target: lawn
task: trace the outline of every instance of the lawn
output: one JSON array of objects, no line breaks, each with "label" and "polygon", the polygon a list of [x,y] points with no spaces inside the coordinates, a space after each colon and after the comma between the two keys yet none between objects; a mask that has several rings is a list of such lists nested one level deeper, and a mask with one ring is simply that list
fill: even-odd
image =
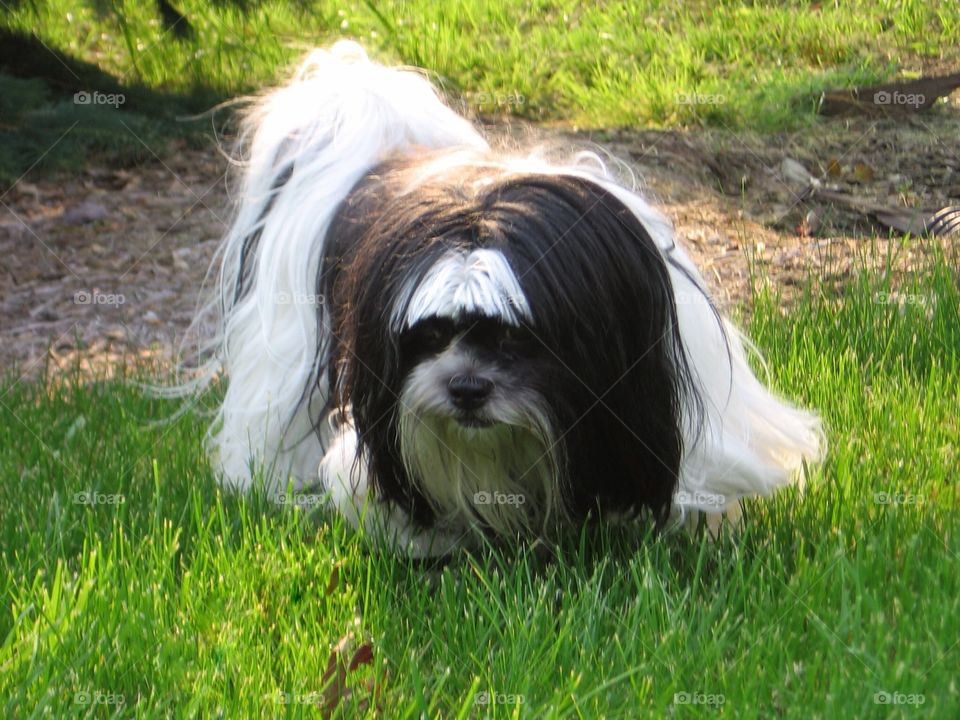
[{"label": "lawn", "polygon": [[[201,445],[214,392],[177,416],[177,405],[146,394],[141,383],[168,370],[129,364],[109,379],[51,373],[24,381],[13,368],[0,383],[0,709],[2,717],[681,718],[952,718],[960,716],[956,670],[960,641],[960,419],[960,298],[957,251],[907,237],[883,250],[864,239],[856,271],[840,280],[814,281],[790,304],[761,288],[742,309],[741,320],[768,361],[771,384],[824,416],[831,451],[806,488],[747,504],[742,528],[715,541],[698,533],[654,534],[643,528],[603,528],[568,537],[558,548],[489,548],[437,566],[376,553],[336,517],[218,491]],[[479,109],[550,121],[596,125],[704,123],[770,129],[813,122],[810,90],[828,79],[842,85],[929,62],[960,39],[960,10],[952,3],[887,2],[811,3],[638,3],[578,8],[572,3],[491,4],[463,1],[451,4],[418,2],[293,6],[251,3],[246,15],[228,6],[184,1],[195,36],[168,43],[148,4],[128,3],[122,28],[111,12],[60,2],[18,4],[1,20],[8,27],[38,27],[47,43],[153,92],[234,94],[271,79],[305,46],[342,34],[366,38],[387,57],[426,64]],[[678,93],[722,97],[723,103],[680,103]]]},{"label": "lawn", "polygon": [[353,693],[340,704],[341,717],[699,717],[705,709],[728,717],[956,717],[960,709],[955,673],[960,623],[960,543],[957,495],[960,319],[953,257],[918,270],[893,288],[888,277],[861,276],[841,291],[822,287],[785,315],[772,295],[758,294],[748,326],[768,358],[777,387],[823,412],[833,446],[804,496],[793,491],[750,505],[740,535],[711,542],[706,536],[679,534],[655,537],[635,528],[573,537],[551,557],[529,549],[489,549],[435,568],[372,552],[337,519],[218,493],[200,446],[204,423],[200,407],[165,425],[151,424],[173,410],[129,381],[6,383],[0,403],[0,495],[3,551],[0,684],[5,717],[74,716],[312,716],[324,702],[324,676],[332,646],[349,633],[373,658],[346,675]]}]

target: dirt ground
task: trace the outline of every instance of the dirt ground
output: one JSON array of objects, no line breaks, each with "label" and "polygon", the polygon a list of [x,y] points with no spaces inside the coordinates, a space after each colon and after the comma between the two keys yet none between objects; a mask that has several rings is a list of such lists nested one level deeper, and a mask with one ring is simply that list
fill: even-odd
[{"label": "dirt ground", "polygon": [[[0,362],[25,376],[35,375],[44,365],[110,367],[124,357],[172,358],[197,307],[199,293],[216,248],[230,218],[224,158],[213,146],[206,152],[182,150],[152,164],[132,169],[90,168],[79,176],[32,180],[29,174],[0,197]],[[804,198],[805,171],[823,187],[891,208],[936,208],[960,204],[960,117],[956,104],[926,114],[903,118],[831,120],[807,130],[764,137],[723,131],[611,131],[586,133],[557,128],[548,134],[563,141],[598,142],[634,167],[644,192],[673,220],[679,240],[692,252],[722,307],[748,298],[752,268],[790,299],[805,278],[843,281],[866,237],[888,237],[889,231],[866,215],[840,204]],[[909,264],[914,248],[900,255]]]}]

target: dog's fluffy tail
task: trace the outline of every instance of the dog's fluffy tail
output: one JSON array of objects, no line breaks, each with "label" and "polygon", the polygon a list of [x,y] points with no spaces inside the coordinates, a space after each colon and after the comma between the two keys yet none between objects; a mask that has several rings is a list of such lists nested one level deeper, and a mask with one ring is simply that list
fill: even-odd
[{"label": "dog's fluffy tail", "polygon": [[251,484],[251,467],[263,465],[268,489],[279,487],[292,475],[296,486],[314,480],[324,450],[312,431],[311,413],[326,407],[332,389],[325,387],[331,340],[328,311],[316,293],[327,241],[326,231],[339,205],[358,181],[382,160],[421,148],[467,147],[486,150],[487,144],[468,122],[445,105],[427,79],[415,71],[384,67],[370,62],[359,45],[342,40],[330,49],[311,52],[291,83],[263,97],[248,115],[241,140],[244,170],[237,214],[223,246],[218,301],[221,327],[213,348],[212,371],[223,371],[230,381],[207,443],[225,484],[243,490]]}]

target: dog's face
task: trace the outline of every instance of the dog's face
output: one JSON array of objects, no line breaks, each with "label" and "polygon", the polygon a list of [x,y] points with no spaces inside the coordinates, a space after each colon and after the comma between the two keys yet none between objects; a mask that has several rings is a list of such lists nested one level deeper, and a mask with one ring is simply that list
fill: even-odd
[{"label": "dog's face", "polygon": [[481,316],[471,316],[457,319],[434,316],[421,321],[401,335],[400,358],[406,374],[401,400],[402,405],[418,415],[447,419],[464,428],[482,430],[499,423],[511,425],[524,424],[525,406],[542,404],[534,387],[542,361],[542,351],[530,329],[504,323],[500,320]]},{"label": "dog's face", "polygon": [[456,318],[433,316],[422,319],[400,335],[399,356],[403,380],[398,405],[401,452],[408,471],[440,516],[466,516],[504,532],[517,532],[543,522],[551,506],[555,504],[557,452],[546,385],[554,374],[548,352],[528,325],[515,325],[498,318],[480,315],[464,315]]}]

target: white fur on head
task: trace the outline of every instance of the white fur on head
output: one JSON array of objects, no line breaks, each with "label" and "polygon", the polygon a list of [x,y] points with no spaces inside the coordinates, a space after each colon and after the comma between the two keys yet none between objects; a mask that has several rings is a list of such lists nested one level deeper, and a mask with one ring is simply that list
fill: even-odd
[{"label": "white fur on head", "polygon": [[[391,321],[396,331],[411,327],[421,320],[434,316],[458,319],[463,316],[473,314],[497,318],[510,325],[519,326],[521,319],[529,322],[533,320],[529,304],[511,267],[500,251],[487,249],[476,249],[471,252],[451,251],[432,267],[416,288],[408,290],[406,295],[410,297],[405,318],[394,316]],[[396,307],[401,308],[406,304],[403,297]]]},{"label": "white fur on head", "polygon": [[[209,442],[225,483],[243,489],[251,483],[251,461],[265,463],[268,486],[282,484],[291,472],[296,484],[313,481],[323,451],[311,430],[310,408],[300,401],[315,369],[318,325],[329,333],[329,315],[322,298],[315,297],[319,267],[325,252],[327,228],[337,208],[354,184],[383,159],[422,147],[487,149],[487,144],[471,125],[443,103],[430,83],[417,72],[386,67],[370,62],[358,44],[341,40],[329,51],[311,52],[290,84],[273,92],[258,103],[246,122],[246,137],[251,135],[237,214],[224,245],[221,275],[221,300],[227,310],[216,345],[218,359],[230,381]],[[260,233],[252,255],[244,259],[249,270],[240,299],[234,304],[241,261],[248,238]],[[320,391],[313,396],[314,412],[324,405],[329,392],[319,377]]]}]

